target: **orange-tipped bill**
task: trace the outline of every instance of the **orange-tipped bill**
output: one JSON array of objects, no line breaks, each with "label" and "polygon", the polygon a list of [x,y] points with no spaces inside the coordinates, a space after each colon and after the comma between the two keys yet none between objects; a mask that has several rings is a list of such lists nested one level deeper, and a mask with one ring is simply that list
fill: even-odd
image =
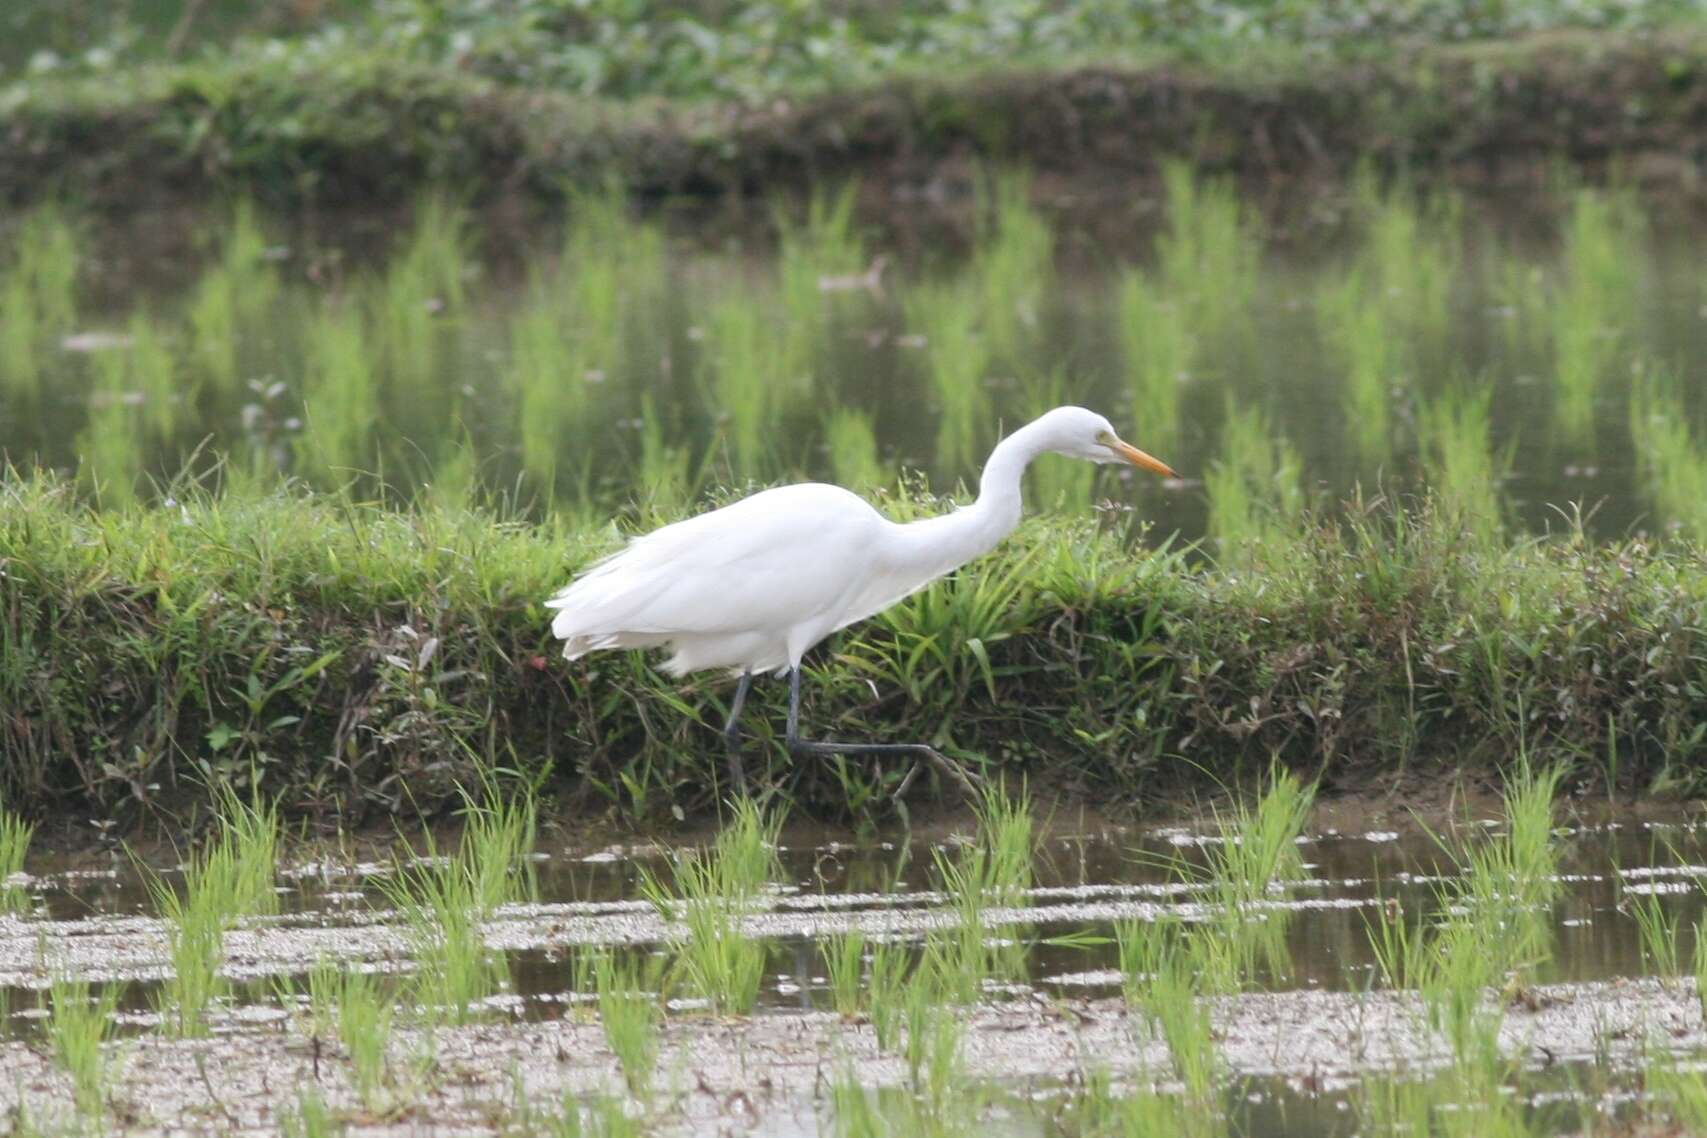
[{"label": "orange-tipped bill", "polygon": [[1164,477],[1177,479],[1178,475],[1165,463],[1141,450],[1116,439],[1108,445],[1123,459],[1133,465]]}]

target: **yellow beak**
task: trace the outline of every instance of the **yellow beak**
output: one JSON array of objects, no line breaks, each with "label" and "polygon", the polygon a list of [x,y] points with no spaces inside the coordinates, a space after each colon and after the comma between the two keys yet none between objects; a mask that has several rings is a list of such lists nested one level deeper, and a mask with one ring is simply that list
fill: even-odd
[{"label": "yellow beak", "polygon": [[1164,477],[1177,479],[1178,475],[1165,463],[1146,453],[1120,440],[1115,440],[1108,444],[1121,458],[1133,465]]}]

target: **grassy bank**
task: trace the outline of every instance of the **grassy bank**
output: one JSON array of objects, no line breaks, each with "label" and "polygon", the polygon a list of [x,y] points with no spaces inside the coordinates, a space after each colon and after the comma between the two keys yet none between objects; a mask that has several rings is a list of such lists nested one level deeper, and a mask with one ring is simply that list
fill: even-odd
[{"label": "grassy bank", "polygon": [[[1206,567],[1178,551],[1134,550],[1080,522],[1038,519],[993,557],[837,639],[812,660],[806,722],[827,737],[931,741],[971,762],[1101,797],[1154,795],[1260,770],[1272,756],[1341,785],[1445,766],[1494,771],[1523,753],[1570,762],[1590,786],[1647,789],[1692,785],[1701,744],[1699,704],[1707,645],[1707,579],[1695,546],[1479,538],[1454,508],[1426,506],[1411,515],[1355,508],[1333,529],[1297,518]],[[11,475],[0,489],[0,761],[6,801],[30,813],[67,802],[120,819],[184,807],[209,779],[276,792],[286,810],[352,821],[439,807],[488,764],[550,774],[550,785],[584,806],[642,819],[709,805],[723,766],[718,736],[727,682],[670,683],[633,655],[601,655],[571,667],[555,656],[539,601],[617,537],[611,530],[506,521],[456,505],[423,505],[405,513],[302,492],[181,501],[93,513],[53,479]],[[784,685],[759,685],[748,766],[800,803],[833,811],[875,809],[906,772],[867,762],[792,764],[775,744]]]},{"label": "grassy bank", "polygon": [[1088,32],[1052,47],[929,50],[904,44],[847,75],[825,65],[829,81],[790,74],[726,91],[710,80],[680,92],[666,82],[574,83],[541,61],[493,50],[467,58],[341,38],[304,46],[224,52],[180,62],[140,60],[16,79],[0,91],[0,197],[15,202],[70,192],[101,203],[134,206],[139,194],[171,197],[242,186],[271,202],[363,203],[401,199],[428,181],[554,201],[567,187],[617,178],[644,195],[767,191],[858,174],[876,189],[955,175],[969,157],[1024,164],[1090,180],[1154,175],[1161,156],[1189,156],[1204,170],[1340,177],[1360,160],[1478,180],[1531,176],[1559,158],[1595,167],[1619,159],[1651,176],[1681,183],[1694,171],[1693,142],[1707,116],[1707,35],[1693,19],[1622,30],[1567,28],[1467,42],[1369,37],[1325,53],[1304,36],[1243,39],[1195,47],[1133,33],[1101,41]]}]

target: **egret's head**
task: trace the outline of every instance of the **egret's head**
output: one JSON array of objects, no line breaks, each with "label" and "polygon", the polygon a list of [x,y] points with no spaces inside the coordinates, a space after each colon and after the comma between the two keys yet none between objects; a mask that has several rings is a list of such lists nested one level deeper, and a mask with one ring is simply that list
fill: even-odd
[{"label": "egret's head", "polygon": [[1049,412],[1038,422],[1048,429],[1049,450],[1098,463],[1126,463],[1165,477],[1178,477],[1167,464],[1121,440],[1104,416],[1080,407],[1064,406]]}]

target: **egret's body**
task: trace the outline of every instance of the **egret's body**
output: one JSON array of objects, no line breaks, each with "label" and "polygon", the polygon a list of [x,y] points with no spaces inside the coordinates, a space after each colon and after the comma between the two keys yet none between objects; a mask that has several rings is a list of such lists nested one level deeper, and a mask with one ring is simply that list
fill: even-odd
[{"label": "egret's body", "polygon": [[742,675],[727,730],[733,750],[735,723],[753,673],[792,672],[789,743],[793,750],[879,750],[871,745],[805,744],[796,735],[799,667],[805,652],[831,632],[871,616],[994,547],[1021,519],[1021,475],[1034,456],[1051,451],[1099,462],[1125,461],[1168,475],[1167,466],[1118,440],[1106,419],[1082,408],[1065,407],[1049,412],[1000,442],[985,465],[976,502],[950,513],[904,524],[889,521],[858,496],[836,486],[811,482],[772,489],[633,539],[623,550],[593,567],[546,603],[557,611],[552,626],[569,660],[599,649],[673,648],[665,669],[674,675],[721,667]]}]

